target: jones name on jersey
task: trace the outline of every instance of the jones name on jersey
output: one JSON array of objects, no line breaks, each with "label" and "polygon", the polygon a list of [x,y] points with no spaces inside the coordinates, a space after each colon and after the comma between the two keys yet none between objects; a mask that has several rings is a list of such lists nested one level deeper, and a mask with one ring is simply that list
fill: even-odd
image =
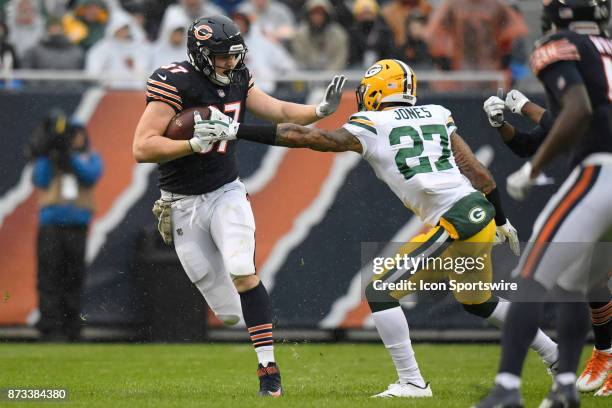
[{"label": "jones name on jersey", "polygon": [[441,215],[451,208],[461,198],[475,191],[468,179],[460,173],[452,154],[450,137],[457,129],[449,110],[439,105],[422,105],[413,107],[398,107],[381,111],[362,111],[352,115],[343,127],[358,138],[363,148],[363,156],[373,168],[378,178],[384,181],[404,204],[426,223],[433,226],[437,224]]}]

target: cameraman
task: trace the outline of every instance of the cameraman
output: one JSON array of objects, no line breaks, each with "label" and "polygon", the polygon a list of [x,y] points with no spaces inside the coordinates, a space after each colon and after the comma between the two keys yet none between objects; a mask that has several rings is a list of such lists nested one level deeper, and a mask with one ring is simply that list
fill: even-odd
[{"label": "cameraman", "polygon": [[34,160],[33,181],[38,190],[39,204],[39,226],[37,250],[38,264],[38,284],[40,319],[37,325],[42,341],[76,341],[80,339],[81,321],[80,316],[81,292],[85,268],[85,250],[87,238],[87,230],[93,214],[93,187],[102,173],[102,161],[100,155],[90,151],[87,131],[83,125],[70,122],[65,113],[59,110],[52,110],[34,133],[28,149],[29,158]]}]

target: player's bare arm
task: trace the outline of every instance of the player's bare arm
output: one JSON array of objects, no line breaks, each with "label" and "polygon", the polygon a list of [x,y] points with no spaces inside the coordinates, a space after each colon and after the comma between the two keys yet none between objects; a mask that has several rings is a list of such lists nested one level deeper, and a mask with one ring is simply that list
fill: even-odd
[{"label": "player's bare arm", "polygon": [[546,111],[546,109],[539,105],[529,100],[522,108],[522,114],[528,118],[535,123],[539,123],[541,121],[542,117]]},{"label": "player's bare arm", "polygon": [[[530,101],[527,101],[521,110],[522,115],[525,116],[535,123],[540,123],[541,120],[546,111],[544,108],[537,104]],[[497,129],[504,142],[508,142],[512,140],[515,136],[516,132],[515,128],[508,122],[504,121],[502,125]]]},{"label": "player's bare arm", "polygon": [[140,163],[148,162],[159,163],[168,161],[192,154],[193,152],[189,144],[183,140],[172,140],[162,136],[170,121],[175,114],[174,110],[168,105],[162,102],[151,102],[147,106],[138,123],[136,129],[134,136],[132,149],[135,160]]},{"label": "player's bare arm", "polygon": [[343,87],[346,81],[345,76],[336,76],[331,81],[326,90],[323,100],[318,105],[308,105],[300,104],[279,100],[267,94],[255,85],[251,90],[247,98],[247,109],[257,116],[275,123],[295,123],[301,125],[306,125],[314,122],[333,113],[339,105]]},{"label": "player's bare arm", "polygon": [[520,91],[513,89],[505,96],[505,101],[500,98],[503,97],[503,91],[498,92],[498,96],[492,96],[485,101],[483,108],[492,127],[496,128],[502,139],[506,143],[511,142],[515,137],[517,133],[516,129],[508,122],[504,119],[504,110],[509,110],[514,113],[527,117],[535,123],[540,123],[546,111],[544,108],[532,102],[523,94]]},{"label": "player's bare arm", "polygon": [[247,98],[247,109],[252,113],[258,117],[275,123],[286,122],[290,122],[305,125],[309,124],[318,120],[315,111],[315,105],[305,105],[279,100],[267,94],[255,85]]},{"label": "player's bare arm", "polygon": [[288,123],[278,124],[275,141],[276,145],[288,147],[304,147],[319,151],[339,152],[350,151],[362,154],[362,146],[358,139],[346,129],[342,128],[332,131],[315,128],[311,128]]},{"label": "player's bare arm", "polygon": [[561,103],[562,109],[557,118],[548,136],[536,153],[532,162],[531,177],[535,177],[541,173],[542,169],[560,153],[576,143],[584,134],[588,128],[592,117],[592,108],[586,87],[582,84],[574,84],[565,91],[561,98]]},{"label": "player's bare arm", "polygon": [[451,146],[455,161],[461,173],[468,178],[474,188],[486,194],[490,193],[496,186],[495,182],[491,174],[485,166],[480,163],[464,140],[455,131],[451,136]]}]

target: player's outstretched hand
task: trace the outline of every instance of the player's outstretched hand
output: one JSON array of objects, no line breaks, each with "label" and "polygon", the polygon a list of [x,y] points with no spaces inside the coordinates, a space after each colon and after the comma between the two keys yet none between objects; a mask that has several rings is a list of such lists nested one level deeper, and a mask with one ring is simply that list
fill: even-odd
[{"label": "player's outstretched hand", "polygon": [[524,94],[517,90],[513,89],[506,95],[505,102],[505,107],[515,114],[522,114],[522,108],[529,100]]},{"label": "player's outstretched hand", "polygon": [[505,224],[496,226],[496,232],[495,243],[498,244],[504,243],[507,239],[511,250],[516,256],[520,256],[520,244],[517,231],[507,218]]},{"label": "player's outstretched hand", "polygon": [[491,126],[497,128],[503,125],[504,119],[504,115],[505,103],[500,97],[496,96],[491,96],[484,102],[483,107],[488,119]]},{"label": "player's outstretched hand", "polygon": [[346,77],[343,75],[335,76],[330,83],[327,88],[323,99],[316,107],[315,111],[318,118],[322,118],[330,115],[335,112],[338,107],[339,106],[342,94],[342,90],[346,81]]},{"label": "player's outstretched hand", "polygon": [[235,122],[232,118],[224,114],[214,107],[210,107],[211,114],[209,120],[203,120],[196,117],[194,121],[194,136],[206,141],[213,142],[223,140],[234,140],[238,131],[239,123]]},{"label": "player's outstretched hand", "polygon": [[516,200],[523,200],[527,195],[532,187],[537,183],[536,179],[531,179],[531,171],[532,167],[530,162],[526,162],[520,169],[508,176],[506,184],[507,190],[510,196]]}]

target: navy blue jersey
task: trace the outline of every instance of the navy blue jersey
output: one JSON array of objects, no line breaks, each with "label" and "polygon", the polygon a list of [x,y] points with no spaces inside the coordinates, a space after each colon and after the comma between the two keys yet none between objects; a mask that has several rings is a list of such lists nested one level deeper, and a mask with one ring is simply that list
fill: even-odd
[{"label": "navy blue jersey", "polygon": [[[253,85],[253,81],[247,69],[242,70],[237,73],[239,80],[227,86],[219,86],[210,81],[206,76],[195,70],[187,60],[164,66],[156,70],[148,79],[146,98],[147,104],[154,101],[166,103],[177,112],[194,107],[213,106],[241,123],[244,119],[247,95]],[[159,164],[159,187],[163,190],[179,194],[194,195],[202,194],[215,190],[225,184],[234,180],[239,176],[236,159],[236,141],[222,141],[214,144],[210,151],[187,156]]]},{"label": "navy blue jersey", "polygon": [[531,59],[531,65],[534,72],[542,82],[546,90],[548,101],[548,108],[553,117],[557,116],[561,108],[560,103],[561,97],[566,89],[573,84],[585,84],[593,110],[593,117],[584,138],[571,147],[571,161],[574,166],[579,163],[590,154],[598,152],[612,152],[612,40],[599,36],[581,34],[568,30],[564,30],[545,37],[539,41]]}]

